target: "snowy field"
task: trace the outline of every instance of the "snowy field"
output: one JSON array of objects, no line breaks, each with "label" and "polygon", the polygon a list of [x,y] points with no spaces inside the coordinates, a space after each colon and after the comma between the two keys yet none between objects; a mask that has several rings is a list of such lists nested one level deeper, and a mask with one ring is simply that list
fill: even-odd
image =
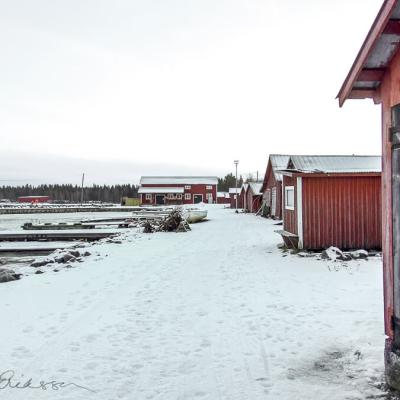
[{"label": "snowy field", "polygon": [[[381,259],[372,257],[367,261],[331,262],[284,253],[276,247],[281,238],[273,232],[277,228],[272,221],[215,206],[209,208],[209,221],[192,226],[192,232],[144,234],[133,231],[123,233],[122,243],[104,243],[87,246],[92,254],[74,268],[53,272],[51,268],[43,274],[25,276],[19,281],[0,284],[0,311],[2,318],[0,363],[3,373],[0,378],[0,400],[33,399],[176,400],[191,399],[211,400],[312,399],[356,399],[377,398],[383,394],[375,386],[382,381],[384,340]],[[18,382],[29,382],[24,389],[10,388]],[[49,390],[35,389],[40,383]]]}]

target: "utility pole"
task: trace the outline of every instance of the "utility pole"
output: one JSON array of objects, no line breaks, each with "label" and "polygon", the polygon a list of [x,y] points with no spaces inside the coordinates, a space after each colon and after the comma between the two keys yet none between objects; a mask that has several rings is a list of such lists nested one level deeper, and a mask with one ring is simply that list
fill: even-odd
[{"label": "utility pole", "polygon": [[236,179],[236,186],[235,184],[236,188],[236,212],[239,212],[237,211],[238,209],[238,188],[237,171],[239,160],[234,160],[234,162],[236,170],[236,175],[235,173]]},{"label": "utility pole", "polygon": [[81,192],[81,205],[83,204],[84,192],[84,180],[85,174],[83,173],[82,177]]}]

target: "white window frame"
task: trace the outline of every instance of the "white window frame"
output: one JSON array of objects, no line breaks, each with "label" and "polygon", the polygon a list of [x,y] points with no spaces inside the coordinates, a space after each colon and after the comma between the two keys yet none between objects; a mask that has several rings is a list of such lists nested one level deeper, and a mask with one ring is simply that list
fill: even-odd
[{"label": "white window frame", "polygon": [[185,200],[191,200],[191,193],[185,193]]},{"label": "white window frame", "polygon": [[182,194],[177,194],[176,197],[177,199],[181,200],[182,198]]},{"label": "white window frame", "polygon": [[276,216],[277,204],[277,191],[276,187],[272,187],[271,194],[271,214],[274,218]]},{"label": "white window frame", "polygon": [[191,189],[191,185],[185,185],[184,189],[186,190],[190,190]]},{"label": "white window frame", "polygon": [[206,188],[206,190],[212,190],[212,185],[207,185]]},{"label": "white window frame", "polygon": [[168,193],[167,196],[168,199],[174,199],[175,197],[173,193]]},{"label": "white window frame", "polygon": [[[285,209],[290,210],[294,210],[295,205],[294,186],[286,186],[285,189]],[[292,192],[293,194],[293,205],[289,205],[288,202],[288,192]]]},{"label": "white window frame", "polygon": [[145,197],[147,201],[148,200],[152,200],[152,194],[148,193],[147,193]]}]

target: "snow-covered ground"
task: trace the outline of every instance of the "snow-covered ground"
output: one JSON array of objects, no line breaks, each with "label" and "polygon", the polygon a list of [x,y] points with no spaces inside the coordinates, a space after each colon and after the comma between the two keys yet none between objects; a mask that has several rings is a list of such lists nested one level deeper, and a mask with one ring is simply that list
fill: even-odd
[{"label": "snow-covered ground", "polygon": [[[342,263],[301,257],[283,252],[276,247],[280,240],[272,221],[215,206],[209,208],[209,221],[192,226],[192,232],[143,234],[132,231],[125,234],[121,244],[105,243],[88,246],[92,254],[76,267],[27,276],[19,281],[0,284],[1,345],[0,364],[2,371],[14,370],[14,377],[8,382],[11,372],[0,375],[0,398],[5,400],[24,399],[92,399],[161,400],[192,399],[223,400],[300,399],[366,399],[383,394],[372,385],[382,380],[384,347],[381,258]],[[54,380],[83,386],[94,392],[72,385],[53,390],[31,389],[11,389],[8,383],[26,382],[31,377],[31,386]]]}]

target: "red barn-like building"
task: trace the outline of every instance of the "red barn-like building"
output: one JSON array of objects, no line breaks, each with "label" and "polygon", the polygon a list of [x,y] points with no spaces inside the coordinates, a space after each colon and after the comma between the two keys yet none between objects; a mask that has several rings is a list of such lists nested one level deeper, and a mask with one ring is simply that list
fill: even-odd
[{"label": "red barn-like building", "polygon": [[237,195],[237,200],[238,198],[237,204],[237,208],[241,208],[240,205],[240,194],[241,188],[229,188],[230,206],[232,208],[236,208],[236,193]]},{"label": "red barn-like building", "polygon": [[271,154],[269,157],[265,175],[261,190],[263,194],[263,202],[268,208],[270,217],[274,219],[282,219],[282,175],[279,171],[286,168],[289,160],[289,155]]},{"label": "red barn-like building", "polygon": [[228,192],[217,192],[217,204],[230,204],[230,197]]},{"label": "red barn-like building", "polygon": [[211,176],[143,176],[140,181],[140,186],[138,191],[141,205],[167,205],[190,204],[196,204],[201,202],[210,203],[216,203],[217,199],[217,188],[218,178]]},{"label": "red barn-like building", "polygon": [[400,214],[400,0],[385,0],[363,43],[345,80],[338,94],[339,103],[341,107],[347,99],[372,99],[377,104],[381,104],[382,114],[382,205],[382,232],[385,326],[385,332],[387,336],[385,355],[386,376],[388,384],[400,390]]},{"label": "red barn-like building", "polygon": [[49,201],[50,200],[49,196],[37,196],[33,195],[35,196],[22,196],[18,197],[17,201],[20,203],[44,203]]},{"label": "red barn-like building", "polygon": [[238,208],[243,209],[247,209],[247,193],[248,185],[247,183],[243,183],[240,189],[239,193],[238,204]]},{"label": "red barn-like building", "polygon": [[318,250],[334,246],[344,249],[381,249],[381,157],[377,156],[290,156],[287,169],[283,171],[283,231],[278,231],[282,236],[287,246],[302,249]]},{"label": "red barn-like building", "polygon": [[261,206],[262,197],[261,186],[262,188],[262,183],[258,182],[249,182],[246,189],[245,196],[246,199],[244,208],[249,212],[251,213],[255,213],[259,210]]}]

